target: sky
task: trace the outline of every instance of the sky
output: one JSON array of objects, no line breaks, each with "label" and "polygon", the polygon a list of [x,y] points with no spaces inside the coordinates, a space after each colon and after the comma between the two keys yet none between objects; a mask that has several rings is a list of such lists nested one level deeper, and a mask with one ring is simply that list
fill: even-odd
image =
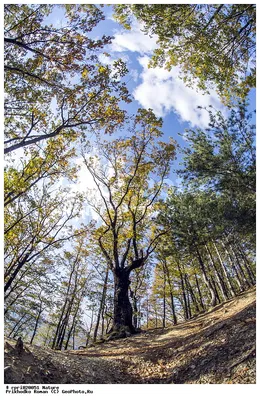
[{"label": "sky", "polygon": [[[228,111],[221,102],[216,91],[212,88],[207,95],[195,88],[187,87],[179,77],[180,69],[174,66],[171,71],[160,68],[147,68],[153,51],[156,47],[156,34],[152,37],[143,34],[141,24],[135,21],[130,31],[126,30],[114,20],[112,6],[105,5],[103,9],[105,20],[99,23],[90,34],[93,39],[97,39],[105,35],[113,36],[112,43],[104,48],[104,52],[100,54],[99,61],[105,64],[111,64],[120,57],[126,63],[129,73],[126,78],[127,86],[132,96],[133,101],[129,104],[121,104],[131,114],[135,114],[139,107],[153,110],[156,116],[163,118],[163,139],[167,141],[171,136],[183,148],[188,145],[187,140],[178,133],[183,134],[187,128],[206,128],[209,121],[208,112],[197,107],[213,106],[215,110],[220,110],[224,115],[228,115]],[[81,168],[75,190],[86,191],[86,182],[89,189],[94,189],[95,185],[91,176],[84,165],[83,158],[78,158],[77,163]],[[46,21],[57,25],[66,25],[64,13],[61,8],[56,7]],[[167,184],[181,185],[181,181],[173,171],[169,176]],[[86,206],[84,218],[89,219],[97,217],[90,208]],[[178,169],[182,160],[182,154],[179,150],[173,167]],[[255,91],[251,91],[250,98],[250,108],[255,109]]]}]

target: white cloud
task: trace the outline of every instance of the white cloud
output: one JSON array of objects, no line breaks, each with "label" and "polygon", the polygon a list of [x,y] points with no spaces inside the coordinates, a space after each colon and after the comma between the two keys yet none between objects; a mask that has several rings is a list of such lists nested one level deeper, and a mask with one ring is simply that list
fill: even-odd
[{"label": "white cloud", "polygon": [[142,56],[138,60],[143,69],[140,76],[142,80],[141,84],[134,89],[133,96],[144,108],[152,108],[157,116],[162,117],[171,112],[177,113],[182,121],[188,122],[193,126],[207,127],[209,120],[208,114],[205,110],[197,109],[198,106],[206,107],[210,105],[217,109],[224,109],[215,91],[211,89],[210,94],[204,94],[201,91],[186,87],[184,83],[179,77],[180,69],[176,66],[170,71],[160,68],[148,68],[149,56]]},{"label": "white cloud", "polygon": [[199,126],[203,128],[207,126],[209,122],[209,118],[208,114],[205,110],[196,108],[199,106],[204,107],[211,105],[218,110],[225,111],[223,106],[215,90],[211,89],[209,94],[205,94],[201,91],[187,87],[179,77],[180,71],[179,67],[173,67],[170,72],[162,68],[148,68],[149,57],[155,48],[158,47],[156,43],[156,36],[150,37],[141,31],[142,27],[136,20],[132,27],[131,31],[119,31],[114,36],[115,38],[112,43],[111,49],[113,53],[121,52],[137,52],[142,56],[137,59],[143,71],[139,75],[142,81],[133,92],[134,99],[139,102],[142,107],[153,109],[156,115],[162,117],[171,112],[175,113],[179,116],[180,120],[191,124],[191,126]]},{"label": "white cloud", "polygon": [[114,39],[112,42],[112,51],[117,52],[122,52],[126,51],[137,52],[141,54],[149,54],[157,47],[156,42],[157,38],[156,35],[150,37],[146,35],[141,31],[142,27],[141,24],[136,21],[134,21],[130,31],[120,31],[114,34]]}]

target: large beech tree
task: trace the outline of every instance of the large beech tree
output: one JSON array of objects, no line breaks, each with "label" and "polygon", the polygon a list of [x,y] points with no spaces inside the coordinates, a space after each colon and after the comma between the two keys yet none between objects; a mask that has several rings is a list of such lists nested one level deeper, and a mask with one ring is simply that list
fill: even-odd
[{"label": "large beech tree", "polygon": [[98,214],[102,222],[95,232],[95,238],[114,276],[114,309],[113,324],[111,335],[122,336],[135,332],[132,317],[132,308],[129,298],[130,273],[134,270],[142,267],[155,249],[161,237],[165,232],[156,223],[155,218],[159,195],[163,189],[164,181],[170,170],[170,166],[175,154],[175,144],[171,141],[167,143],[160,141],[162,121],[157,119],[151,111],[139,110],[129,128],[131,136],[101,143],[96,143],[96,155],[89,157],[83,155],[86,166],[93,179],[97,189],[97,194],[93,197],[89,196],[89,203],[94,211]]}]

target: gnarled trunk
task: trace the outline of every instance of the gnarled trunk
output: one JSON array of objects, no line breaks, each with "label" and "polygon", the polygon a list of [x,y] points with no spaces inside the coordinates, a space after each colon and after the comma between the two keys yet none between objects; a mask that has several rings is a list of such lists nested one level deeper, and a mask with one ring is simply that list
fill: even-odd
[{"label": "gnarled trunk", "polygon": [[129,298],[129,288],[130,282],[129,277],[130,271],[125,269],[119,270],[114,270],[114,309],[113,324],[112,328],[110,332],[111,336],[117,338],[121,337],[125,337],[133,333],[135,333],[135,329],[133,325],[132,319],[133,315],[132,308]]}]

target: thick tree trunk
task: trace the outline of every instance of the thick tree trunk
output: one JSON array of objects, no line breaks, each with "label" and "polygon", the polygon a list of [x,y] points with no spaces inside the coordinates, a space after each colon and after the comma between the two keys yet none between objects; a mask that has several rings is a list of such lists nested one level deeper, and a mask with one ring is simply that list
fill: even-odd
[{"label": "thick tree trunk", "polygon": [[114,306],[113,325],[110,333],[111,338],[115,337],[116,338],[125,337],[133,333],[135,333],[135,329],[133,325],[132,319],[133,315],[132,308],[129,298],[129,288],[130,282],[129,277],[130,271],[126,269],[118,269],[114,271]]}]

